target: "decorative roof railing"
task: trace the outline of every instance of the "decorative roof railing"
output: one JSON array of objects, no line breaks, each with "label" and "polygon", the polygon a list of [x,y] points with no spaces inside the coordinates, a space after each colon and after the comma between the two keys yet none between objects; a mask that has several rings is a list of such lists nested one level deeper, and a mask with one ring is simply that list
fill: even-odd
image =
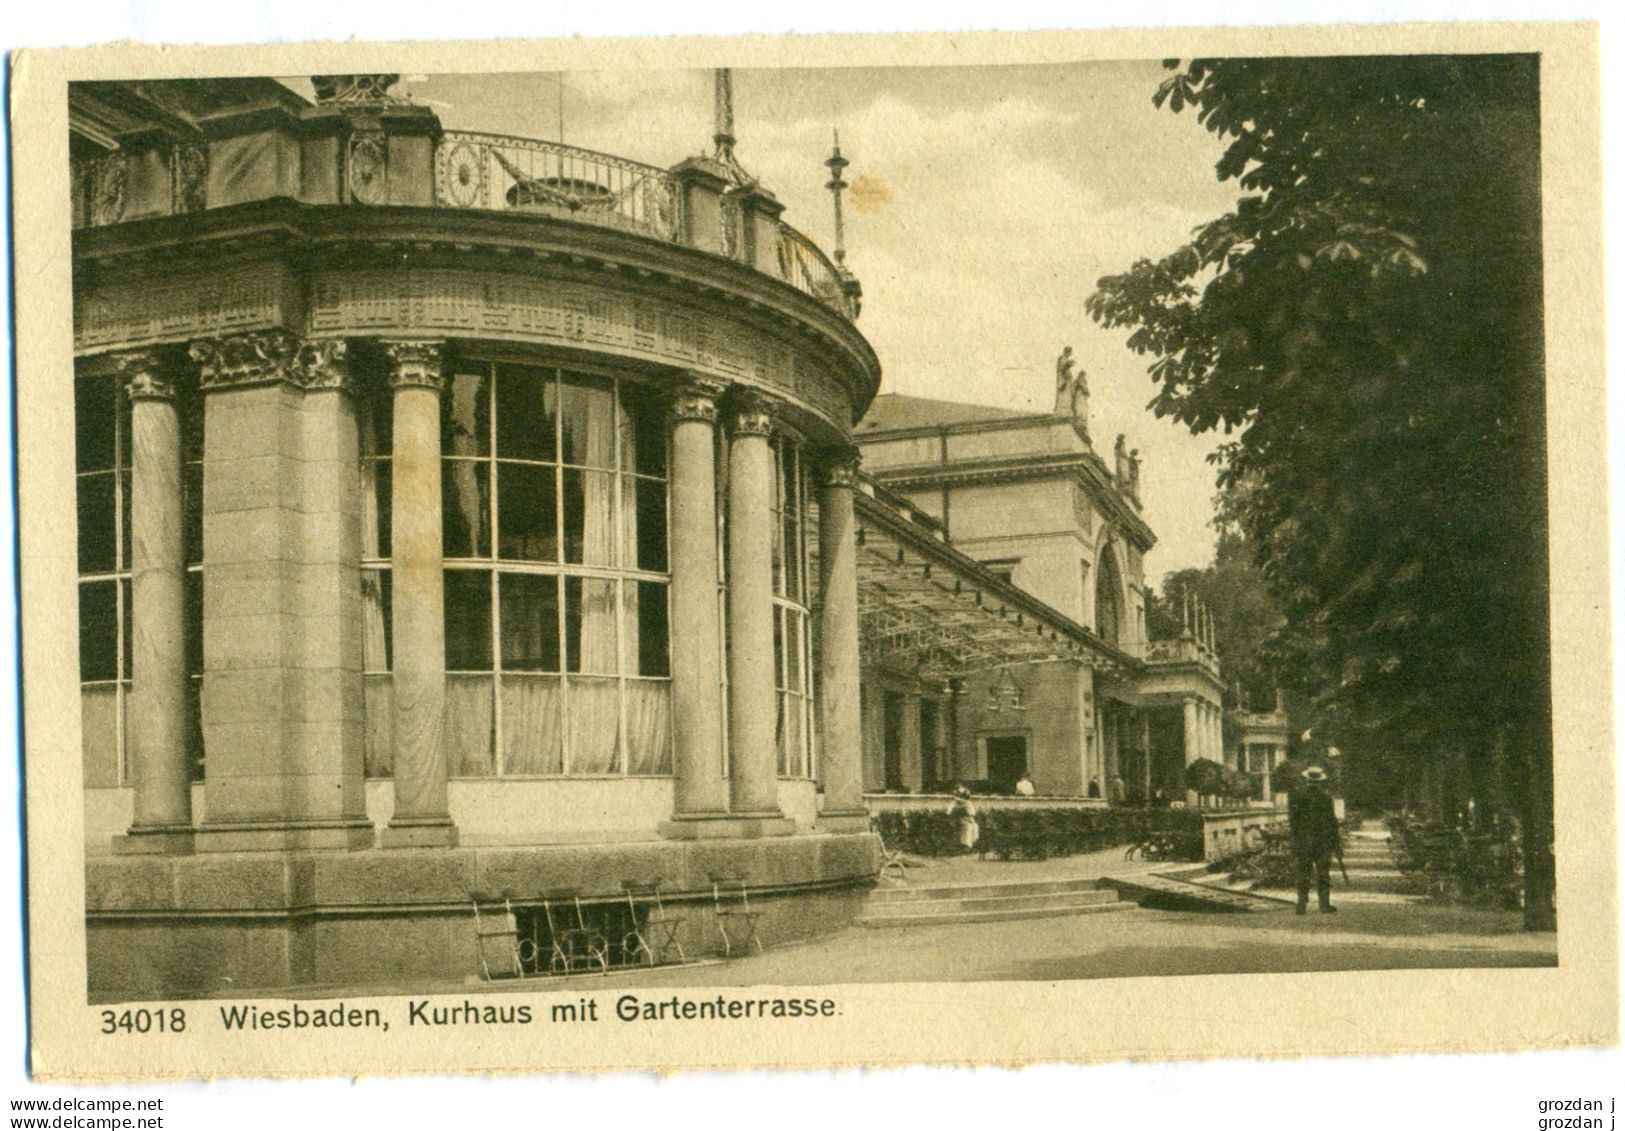
[{"label": "decorative roof railing", "polygon": [[1174,639],[1128,642],[1121,643],[1120,648],[1148,664],[1198,663],[1215,671],[1218,669],[1218,657],[1211,649],[1193,637],[1184,636]]},{"label": "decorative roof railing", "polygon": [[439,206],[477,209],[540,211],[571,219],[633,230],[665,240],[679,240],[682,230],[679,184],[666,170],[595,151],[545,141],[484,133],[447,131],[438,139],[435,156],[435,199]]},{"label": "decorative roof railing", "polygon": [[[671,171],[604,153],[548,141],[477,132],[444,131],[434,143],[431,201],[435,207],[490,211],[522,211],[624,230],[671,243],[692,244],[695,227],[725,233],[719,254],[751,264],[853,319],[857,314],[857,289],[850,273],[836,266],[813,241],[780,220],[753,227],[750,237],[733,189],[701,199],[702,206],[719,209],[715,222],[696,226],[684,213],[684,186]],[[233,201],[210,200],[209,146],[197,144],[174,148],[157,173],[153,162],[123,150],[74,161],[72,173],[74,227],[99,227],[134,219],[194,212]],[[360,207],[374,202],[364,197],[353,170],[346,176],[344,148],[338,148],[339,183],[351,185],[346,197]],[[775,244],[759,247],[765,235]]]}]

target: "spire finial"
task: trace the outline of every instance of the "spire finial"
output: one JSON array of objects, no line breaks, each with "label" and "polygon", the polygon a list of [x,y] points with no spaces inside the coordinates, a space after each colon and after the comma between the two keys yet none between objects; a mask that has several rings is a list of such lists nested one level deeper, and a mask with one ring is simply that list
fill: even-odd
[{"label": "spire finial", "polygon": [[735,142],[733,127],[731,80],[731,69],[718,67],[714,72],[714,129],[715,159],[726,165],[732,165],[735,160],[733,149]]},{"label": "spire finial", "polygon": [[841,174],[850,163],[842,156],[839,143],[838,128],[833,133],[833,148],[831,156],[824,163],[831,173],[831,178],[825,186],[833,195],[835,241],[833,255],[837,265],[844,265],[845,252],[844,243],[844,224],[842,202],[842,193],[848,187]]}]

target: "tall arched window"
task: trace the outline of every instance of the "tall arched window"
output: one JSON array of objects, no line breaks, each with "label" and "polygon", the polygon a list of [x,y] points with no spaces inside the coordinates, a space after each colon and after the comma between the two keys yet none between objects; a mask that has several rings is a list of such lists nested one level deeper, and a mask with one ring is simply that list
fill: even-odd
[{"label": "tall arched window", "polygon": [[445,739],[452,776],[658,775],[671,773],[667,528],[667,437],[664,402],[635,382],[598,374],[507,364],[454,366],[442,402],[443,506],[447,686]]},{"label": "tall arched window", "polygon": [[803,778],[812,776],[813,719],[812,714],[810,585],[808,577],[807,529],[808,477],[801,448],[790,438],[781,433],[774,436],[775,490],[773,560],[777,763],[779,776]]},{"label": "tall arched window", "polygon": [[1112,547],[1108,545],[1102,548],[1096,574],[1095,601],[1095,626],[1097,634],[1108,643],[1117,644],[1120,639],[1122,614],[1120,575]]}]

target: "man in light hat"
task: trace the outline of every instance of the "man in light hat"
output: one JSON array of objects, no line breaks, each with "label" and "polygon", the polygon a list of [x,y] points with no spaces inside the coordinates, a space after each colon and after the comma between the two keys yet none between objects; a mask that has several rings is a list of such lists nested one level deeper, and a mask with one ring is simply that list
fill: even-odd
[{"label": "man in light hat", "polygon": [[1335,912],[1330,899],[1331,880],[1330,871],[1333,855],[1340,852],[1340,832],[1333,801],[1326,786],[1327,774],[1321,766],[1311,764],[1301,775],[1303,780],[1290,794],[1288,812],[1290,830],[1296,865],[1297,893],[1296,914],[1305,914],[1312,871],[1315,878],[1320,912]]}]

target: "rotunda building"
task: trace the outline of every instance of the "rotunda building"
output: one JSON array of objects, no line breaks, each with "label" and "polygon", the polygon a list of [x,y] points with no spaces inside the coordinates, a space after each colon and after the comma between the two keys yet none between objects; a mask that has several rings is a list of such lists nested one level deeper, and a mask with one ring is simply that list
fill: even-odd
[{"label": "rotunda building", "polygon": [[223,988],[473,975],[483,968],[478,906],[545,950],[545,911],[638,918],[635,890],[693,910],[682,936],[693,949],[713,945],[703,909],[744,888],[770,945],[847,921],[873,878],[877,858],[862,799],[852,426],[878,390],[879,363],[857,326],[857,281],[781,218],[780,202],[741,171],[721,128],[716,153],[665,169],[552,143],[444,130],[433,110],[392,96],[392,76],[319,76],[313,101],[270,79],[78,84],[72,91],[79,611],[91,995],[183,996]]}]

